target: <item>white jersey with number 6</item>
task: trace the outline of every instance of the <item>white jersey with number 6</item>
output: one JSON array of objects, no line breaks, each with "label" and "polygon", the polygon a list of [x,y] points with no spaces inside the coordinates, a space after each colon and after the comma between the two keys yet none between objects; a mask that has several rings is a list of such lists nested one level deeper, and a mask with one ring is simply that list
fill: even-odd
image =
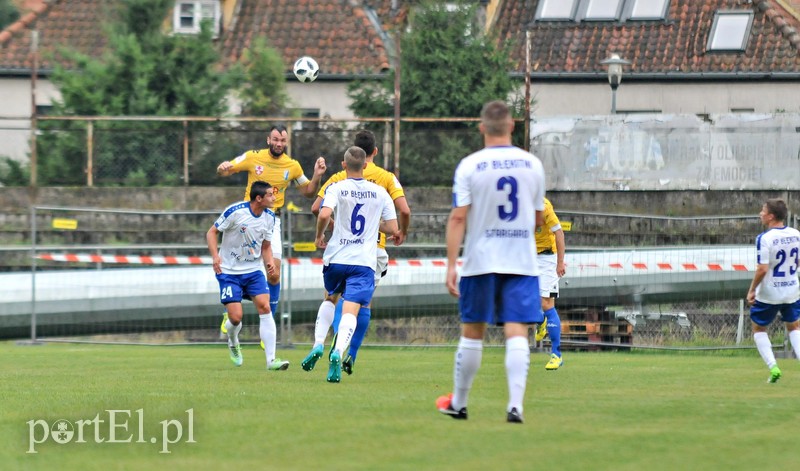
[{"label": "white jersey with number 6", "polygon": [[543,166],[537,157],[515,146],[497,146],[483,149],[462,159],[455,172],[453,191],[453,207],[469,206],[463,254],[462,276],[472,276],[493,273],[538,276],[535,239],[536,211],[544,210],[545,183]]},{"label": "white jersey with number 6", "polygon": [[782,304],[793,303],[800,298],[800,285],[798,281],[798,264],[800,260],[800,232],[792,227],[771,228],[758,236],[756,242],[758,264],[770,264],[765,276],[756,288],[756,300],[768,304]]},{"label": "white jersey with number 6", "polygon": [[396,213],[392,199],[384,188],[363,179],[350,178],[330,185],[326,190],[322,206],[333,209],[334,230],[323,255],[323,261],[326,266],[330,263],[365,266],[374,270],[377,256],[377,244],[380,220],[388,221],[397,219]]}]

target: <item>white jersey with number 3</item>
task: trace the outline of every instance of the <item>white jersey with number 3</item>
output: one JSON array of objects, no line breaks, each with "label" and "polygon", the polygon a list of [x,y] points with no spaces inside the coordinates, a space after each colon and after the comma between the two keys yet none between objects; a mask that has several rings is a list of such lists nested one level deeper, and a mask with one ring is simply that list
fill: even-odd
[{"label": "white jersey with number 3", "polygon": [[792,227],[771,228],[758,236],[756,242],[758,264],[770,264],[766,275],[756,288],[756,300],[768,304],[786,304],[796,302],[800,296],[800,285],[798,281],[798,264],[800,260],[800,232]]},{"label": "white jersey with number 3", "polygon": [[470,276],[492,273],[538,276],[535,239],[536,211],[544,210],[545,183],[543,166],[538,158],[522,149],[512,146],[497,146],[483,149],[464,158],[456,169],[453,190],[453,207],[471,206],[468,212],[461,275]]},{"label": "white jersey with number 3", "polygon": [[380,219],[387,221],[397,219],[396,213],[392,199],[384,188],[363,179],[348,178],[330,185],[326,190],[322,206],[333,209],[334,230],[323,255],[323,261],[325,265],[332,263],[365,266],[375,270]]}]

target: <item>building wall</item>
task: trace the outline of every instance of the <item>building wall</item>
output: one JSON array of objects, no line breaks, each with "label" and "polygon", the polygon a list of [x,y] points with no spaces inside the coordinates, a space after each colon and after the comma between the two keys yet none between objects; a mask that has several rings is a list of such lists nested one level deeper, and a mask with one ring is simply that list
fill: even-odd
[{"label": "building wall", "polygon": [[[755,113],[800,112],[800,95],[797,83],[788,82],[754,83],[725,82],[713,83],[680,82],[664,83],[627,82],[623,81],[617,91],[617,112],[651,111],[674,114],[688,113],[692,114],[725,113],[734,111],[751,110]],[[551,83],[531,83],[531,93],[535,101],[533,109],[534,114],[544,116],[575,115],[598,115],[609,114],[611,109],[611,90],[607,80],[595,83],[577,83],[571,82]]]},{"label": "building wall", "polygon": [[[30,122],[28,118],[31,114],[31,81],[29,77],[21,77],[19,78],[0,78],[0,157],[9,157],[15,160],[26,160],[28,154],[30,135]],[[50,81],[39,79],[36,83],[36,106],[49,106],[54,99],[59,99],[60,95]]]}]

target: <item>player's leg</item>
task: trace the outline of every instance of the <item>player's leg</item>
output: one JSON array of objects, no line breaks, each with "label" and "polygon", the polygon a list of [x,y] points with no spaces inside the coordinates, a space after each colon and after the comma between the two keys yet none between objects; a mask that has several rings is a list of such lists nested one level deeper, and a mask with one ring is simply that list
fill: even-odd
[{"label": "player's leg", "polygon": [[243,314],[241,301],[243,293],[242,288],[241,275],[216,274],[220,290],[220,301],[226,307],[225,332],[228,341],[229,355],[231,360],[235,366],[241,366],[243,359],[239,342],[238,335],[242,327],[242,316]]},{"label": "player's leg", "polygon": [[334,319],[334,313],[336,304],[340,297],[337,293],[331,294],[326,293],[325,298],[319,308],[315,324],[314,337],[314,344],[311,350],[301,363],[301,367],[306,371],[312,371],[316,363],[322,356],[324,352],[324,343]]},{"label": "player's leg", "polygon": [[786,324],[789,340],[796,358],[800,361],[800,299],[798,301],[789,306],[787,306],[781,311],[782,317]]},{"label": "player's leg", "polygon": [[545,322],[547,330],[551,343],[551,354],[549,360],[545,366],[546,370],[557,370],[563,363],[562,353],[560,349],[561,325],[560,318],[555,307],[555,298],[551,297],[541,297],[541,308],[545,317]]},{"label": "player's leg", "polygon": [[281,218],[276,217],[275,224],[273,231],[273,238],[271,241],[275,270],[273,274],[269,275],[267,280],[268,284],[270,299],[270,308],[273,315],[277,315],[279,304],[281,287],[282,249],[282,241]]},{"label": "player's leg", "polygon": [[507,376],[509,395],[509,400],[507,406],[507,421],[511,423],[523,423],[523,405],[530,362],[530,349],[528,341],[528,329],[530,325],[540,320],[541,306],[540,297],[530,293],[539,293],[538,277],[515,275],[499,275],[502,284],[499,290],[500,303],[497,307],[497,322],[503,322],[506,341],[506,351],[505,364]]},{"label": "player's leg", "polygon": [[453,376],[453,392],[449,400],[441,402],[437,401],[439,411],[456,419],[467,419],[467,405],[473,382],[482,360],[483,340],[487,323],[494,321],[495,309],[494,301],[495,275],[489,274],[469,277],[462,277],[459,283],[459,289],[461,293],[459,300],[459,308],[461,315],[462,331],[458,346],[455,354]]},{"label": "player's leg", "polygon": [[330,365],[327,382],[339,382],[341,378],[341,361],[344,353],[347,349],[357,326],[357,316],[362,305],[369,304],[374,290],[374,270],[363,266],[350,266],[343,269],[343,280],[344,290],[342,295],[343,303],[342,317],[340,321],[333,352],[330,357]]},{"label": "player's leg", "polygon": [[[357,326],[352,338],[349,349],[342,362],[342,369],[350,376],[353,372],[353,368],[360,348],[367,333],[369,327],[371,316],[371,304],[361,307],[358,313],[357,322]],[[385,249],[378,248],[375,273],[375,289],[382,278],[386,275],[388,267],[388,254]]]},{"label": "player's leg", "polygon": [[264,347],[266,364],[267,370],[286,370],[289,366],[289,362],[276,358],[277,329],[273,314],[270,309],[270,299],[265,277],[260,270],[249,275],[244,275],[249,277],[246,289],[247,293],[251,298],[255,306],[259,316],[259,335]]},{"label": "player's leg", "polygon": [[771,342],[766,331],[767,326],[773,321],[777,313],[777,306],[767,304],[756,301],[751,308],[750,315],[754,341],[758,351],[762,359],[770,370],[770,375],[768,382],[773,383],[778,381],[782,375],[774,355]]}]

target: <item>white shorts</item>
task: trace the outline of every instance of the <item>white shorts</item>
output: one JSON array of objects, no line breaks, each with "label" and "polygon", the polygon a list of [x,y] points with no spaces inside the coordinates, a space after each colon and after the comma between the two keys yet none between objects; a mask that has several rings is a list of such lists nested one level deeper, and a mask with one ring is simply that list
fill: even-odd
[{"label": "white shorts", "polygon": [[389,259],[387,251],[383,248],[377,248],[377,259],[375,269],[375,283],[376,287],[382,277],[386,274],[388,267],[388,263]]},{"label": "white shorts", "polygon": [[539,277],[540,297],[545,298],[558,298],[559,290],[559,278],[556,271],[557,265],[557,254],[549,254],[543,255],[539,254],[537,257],[539,272]]},{"label": "white shorts", "polygon": [[281,218],[276,216],[275,221],[275,225],[273,229],[273,233],[271,243],[271,247],[274,259],[282,260],[282,249],[281,222]]}]

